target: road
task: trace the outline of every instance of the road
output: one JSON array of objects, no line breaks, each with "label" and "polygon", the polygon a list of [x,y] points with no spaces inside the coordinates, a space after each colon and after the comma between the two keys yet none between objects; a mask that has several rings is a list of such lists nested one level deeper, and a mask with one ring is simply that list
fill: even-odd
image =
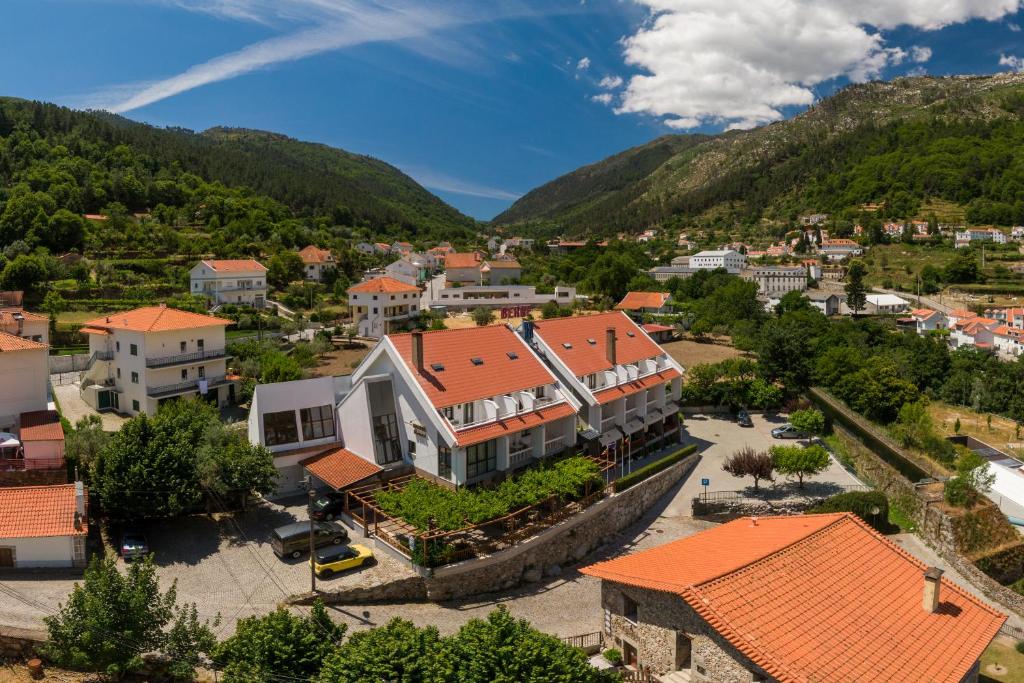
[{"label": "road", "polygon": [[878,291],[895,295],[910,301],[913,306],[917,306],[919,301],[921,307],[927,307],[947,315],[953,310],[953,307],[942,303],[935,298],[923,295],[919,297],[907,292],[902,292],[895,290],[880,288],[872,288]]}]

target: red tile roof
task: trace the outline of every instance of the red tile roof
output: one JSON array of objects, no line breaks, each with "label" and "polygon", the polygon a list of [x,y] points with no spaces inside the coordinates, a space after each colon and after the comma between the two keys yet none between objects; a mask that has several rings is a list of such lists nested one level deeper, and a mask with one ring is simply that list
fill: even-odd
[{"label": "red tile roof", "polygon": [[76,528],[74,523],[76,507],[75,496],[75,484],[0,488],[0,539],[77,535],[86,533],[85,520],[82,520],[81,528]]},{"label": "red tile roof", "polygon": [[631,395],[660,383],[666,382],[682,376],[680,372],[672,368],[637,380],[595,392],[594,396],[600,404],[605,404],[620,398]]},{"label": "red tile roof", "polygon": [[47,316],[21,309],[13,308],[15,309],[8,309],[0,310],[0,325],[16,324],[17,322],[14,316],[19,313],[25,321],[48,322],[49,318]]},{"label": "red tile roof", "polygon": [[84,327],[79,330],[79,332],[85,334],[108,335],[111,333],[107,330],[93,327]]},{"label": "red tile roof", "polygon": [[47,349],[47,345],[0,331],[0,352],[12,352],[17,351]]},{"label": "red tile roof", "polygon": [[349,293],[389,293],[420,292],[419,288],[413,285],[403,282],[391,277],[383,276],[359,283],[350,287],[347,291]]},{"label": "red tile roof", "polygon": [[480,256],[475,252],[464,252],[460,253],[449,253],[445,258],[445,265],[446,269],[470,268],[477,268],[481,262]]},{"label": "red tile roof", "polygon": [[491,440],[500,436],[505,436],[575,414],[576,410],[568,402],[508,418],[476,427],[473,427],[456,432],[457,445],[464,447]]},{"label": "red tile roof", "polygon": [[30,441],[63,441],[65,437],[59,417],[56,411],[42,410],[22,413],[20,417],[19,440],[23,442]]},{"label": "red tile roof", "polygon": [[[412,334],[389,335],[388,337],[435,407],[440,408],[536,387],[553,384],[556,380],[549,370],[537,359],[517,334],[504,325],[423,332],[424,371],[417,371],[412,360]],[[445,370],[435,371],[431,366],[440,363]],[[484,362],[478,366],[471,361],[477,357]],[[508,358],[508,351],[517,354],[517,359]]]},{"label": "red tile roof", "polygon": [[[661,355],[664,351],[654,342],[631,320],[621,311],[599,314],[539,321],[534,324],[536,332],[548,346],[568,367],[575,376],[580,377],[613,367],[606,357],[606,329],[612,326],[616,331],[616,359],[619,364],[626,364]],[[572,348],[564,348],[565,343],[570,343]],[[590,345],[588,339],[593,339],[595,343]],[[631,338],[626,332],[634,332]]]},{"label": "red tile roof", "polygon": [[778,681],[846,681],[957,682],[963,679],[1007,618],[948,580],[941,580],[939,609],[934,613],[922,609],[925,565],[876,532],[851,513],[757,518],[743,518],[671,543],[583,568],[582,573],[619,583],[676,594],[737,649]]},{"label": "red tile roof", "polygon": [[674,330],[674,328],[670,326],[653,323],[648,323],[641,326],[643,330],[649,334],[653,333],[664,332],[669,332]]},{"label": "red tile roof", "polygon": [[646,308],[661,308],[669,298],[670,294],[663,292],[638,292],[632,291],[627,293],[623,299],[614,307],[618,310],[638,310]]},{"label": "red tile roof", "polygon": [[381,467],[364,459],[344,448],[337,448],[313,457],[302,460],[300,464],[304,467],[313,475],[338,491],[381,471]]},{"label": "red tile roof", "polygon": [[88,328],[95,328],[103,330],[125,330],[143,332],[158,332],[230,325],[233,321],[208,315],[189,312],[160,305],[140,308],[129,311],[119,312],[84,323],[83,332]]},{"label": "red tile roof", "polygon": [[[482,268],[497,269],[521,269],[521,265],[517,260],[511,259],[494,259],[485,261]],[[447,258],[446,263],[451,262]]]},{"label": "red tile roof", "polygon": [[202,262],[213,270],[220,273],[263,271],[267,271],[267,268],[253,259],[234,259],[232,260],[203,260]]},{"label": "red tile roof", "polygon": [[301,249],[298,254],[305,264],[327,263],[331,261],[331,252],[325,249],[321,249],[315,246],[311,245]]},{"label": "red tile roof", "polygon": [[966,318],[973,317],[976,315],[974,312],[967,309],[953,309],[949,314],[950,317],[962,318]]}]

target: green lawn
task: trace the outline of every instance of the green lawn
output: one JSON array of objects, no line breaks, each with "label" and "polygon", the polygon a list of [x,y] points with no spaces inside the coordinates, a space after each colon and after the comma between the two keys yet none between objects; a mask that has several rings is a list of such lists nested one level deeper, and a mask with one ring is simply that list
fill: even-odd
[{"label": "green lawn", "polygon": [[57,324],[66,324],[70,325],[81,324],[90,320],[97,319],[105,314],[98,311],[67,311],[57,315]]},{"label": "green lawn", "polygon": [[[1024,683],[1024,656],[1013,647],[1011,639],[1000,635],[987,649],[983,654],[981,660],[981,681],[989,680],[1004,683]],[[998,675],[991,667],[995,665],[1000,665],[1006,668],[1006,672]]]}]

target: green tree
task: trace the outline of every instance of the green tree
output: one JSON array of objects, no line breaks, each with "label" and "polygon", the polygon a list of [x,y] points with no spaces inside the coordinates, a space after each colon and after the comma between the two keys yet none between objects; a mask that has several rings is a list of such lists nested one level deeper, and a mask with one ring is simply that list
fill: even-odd
[{"label": "green tree", "polygon": [[723,464],[722,469],[735,477],[753,477],[755,492],[759,490],[759,480],[773,481],[774,464],[771,455],[762,451],[758,451],[751,447],[747,446],[740,449],[727,458]]},{"label": "green tree", "polygon": [[478,307],[472,311],[471,316],[475,324],[479,326],[485,326],[490,324],[494,321],[495,317],[494,311],[485,307]]},{"label": "green tree", "polygon": [[332,621],[321,601],[316,599],[308,615],[297,615],[282,606],[267,615],[247,617],[239,621],[233,635],[216,646],[212,653],[213,661],[222,669],[226,683],[249,683],[284,678],[310,680],[318,675],[325,661],[340,645],[346,632],[346,626]]},{"label": "green tree", "polygon": [[275,350],[264,354],[260,359],[260,372],[259,381],[266,384],[270,383],[291,381],[301,379],[303,374],[300,364],[290,356]]},{"label": "green tree", "polygon": [[57,290],[51,290],[46,293],[41,309],[49,316],[49,324],[51,337],[55,334],[56,328],[57,317],[63,312],[67,310],[67,302]]},{"label": "green tree", "polygon": [[304,263],[297,253],[290,251],[280,251],[271,258],[268,267],[267,280],[275,289],[284,290],[291,282],[302,279],[304,272]]},{"label": "green tree", "polygon": [[845,289],[847,297],[847,305],[853,312],[855,316],[866,307],[866,303],[867,289],[863,279],[868,271],[863,261],[859,260],[853,260],[850,265],[847,272],[847,283]]},{"label": "green tree", "polygon": [[85,221],[81,216],[61,207],[49,219],[48,228],[42,237],[43,243],[53,252],[65,252],[81,247],[84,241],[85,231]]},{"label": "green tree", "polygon": [[[161,650],[164,655],[169,659],[168,672],[175,680],[190,681],[194,679],[196,670],[202,661],[202,656],[210,654],[218,643],[209,623],[199,619],[196,606],[193,602],[176,608],[174,617],[169,628],[166,632]],[[219,615],[212,626],[219,626]]]},{"label": "green tree", "polygon": [[111,434],[103,430],[102,420],[98,414],[89,414],[79,419],[71,429],[65,434],[65,456],[72,465],[82,468],[83,473],[89,470],[99,457],[111,438]]},{"label": "green tree", "polygon": [[410,683],[440,683],[445,680],[458,680],[443,678],[438,669],[438,658],[443,644],[436,627],[418,628],[411,623],[395,617],[385,626],[355,633],[342,645],[325,658],[319,678],[319,683],[362,683],[372,681],[402,681]]},{"label": "green tree", "polygon": [[774,446],[769,450],[775,470],[784,475],[797,477],[799,488],[803,488],[804,477],[819,474],[829,467],[830,460],[828,454],[820,445],[811,445],[807,447],[795,446]]},{"label": "green tree", "polygon": [[43,286],[47,278],[47,270],[39,257],[21,254],[6,263],[0,275],[0,286],[7,290],[35,291]]},{"label": "green tree", "polygon": [[825,419],[823,414],[817,409],[795,410],[789,417],[789,422],[798,430],[813,436],[819,436],[823,434],[825,430]]}]

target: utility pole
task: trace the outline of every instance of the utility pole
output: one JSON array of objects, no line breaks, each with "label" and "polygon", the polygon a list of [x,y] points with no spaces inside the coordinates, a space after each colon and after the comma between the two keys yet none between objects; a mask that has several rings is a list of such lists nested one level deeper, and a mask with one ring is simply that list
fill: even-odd
[{"label": "utility pole", "polygon": [[315,524],[313,519],[311,513],[315,498],[315,491],[314,491],[311,478],[307,478],[308,494],[308,507],[307,512],[309,519],[309,540],[310,562],[310,570],[311,592],[316,593],[315,556]]}]

